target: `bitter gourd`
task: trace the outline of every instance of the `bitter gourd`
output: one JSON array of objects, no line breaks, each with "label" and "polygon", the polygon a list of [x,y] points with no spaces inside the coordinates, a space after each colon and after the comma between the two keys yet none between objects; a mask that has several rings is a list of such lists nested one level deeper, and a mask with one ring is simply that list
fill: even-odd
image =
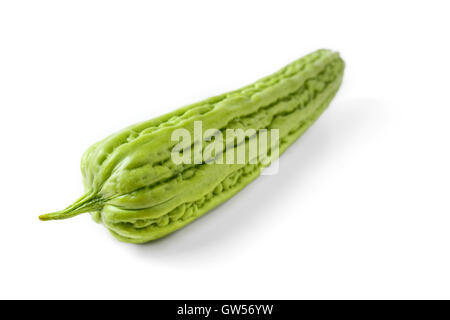
[{"label": "bitter gourd", "polygon": [[[260,175],[261,169],[269,164],[258,160],[246,159],[244,163],[214,163],[209,160],[225,155],[239,146],[245,146],[247,152],[250,139],[235,141],[230,146],[227,138],[221,152],[212,154],[210,158],[190,163],[174,163],[171,157],[172,150],[177,143],[171,136],[174,130],[182,128],[193,134],[195,122],[201,120],[202,130],[215,129],[226,134],[226,129],[278,129],[279,139],[277,144],[270,144],[268,155],[276,148],[282,153],[314,122],[330,103],[340,86],[344,70],[344,63],[338,53],[327,50],[318,50],[288,65],[277,72],[241,89],[210,98],[148,121],[131,126],[91,146],[82,156],[81,167],[86,194],[65,210],[39,216],[41,220],[66,219],[85,212],[90,212],[95,221],[103,223],[115,237],[122,241],[134,243],[144,243],[164,236],[186,225],[231,197]],[[184,151],[200,142],[194,140]],[[262,131],[257,131],[257,139]]]}]

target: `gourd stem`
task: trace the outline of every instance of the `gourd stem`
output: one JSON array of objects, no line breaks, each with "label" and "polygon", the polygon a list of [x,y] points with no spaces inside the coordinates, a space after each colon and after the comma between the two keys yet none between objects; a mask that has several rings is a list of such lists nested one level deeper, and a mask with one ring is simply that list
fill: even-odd
[{"label": "gourd stem", "polygon": [[41,215],[40,214],[39,219],[43,221],[52,220],[56,220],[65,219],[73,217],[82,213],[89,212],[97,210],[101,208],[103,204],[100,198],[95,192],[88,192],[68,207],[60,211],[55,212]]}]

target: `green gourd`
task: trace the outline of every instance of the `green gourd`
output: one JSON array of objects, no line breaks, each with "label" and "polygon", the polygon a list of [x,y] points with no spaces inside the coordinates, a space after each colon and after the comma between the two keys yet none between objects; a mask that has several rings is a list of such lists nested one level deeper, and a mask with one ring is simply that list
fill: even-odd
[{"label": "green gourd", "polygon": [[[280,155],[314,122],[327,107],[340,87],[345,65],[338,53],[327,50],[318,50],[295,61],[277,72],[241,89],[207,99],[145,122],[139,123],[124,129],[91,146],[82,156],[81,167],[86,194],[64,210],[39,216],[41,220],[66,219],[89,211],[96,222],[102,222],[116,238],[125,242],[142,243],[160,238],[186,225],[231,197],[260,175],[262,169],[268,165],[267,161],[246,159],[244,163],[211,163],[212,158],[225,157],[243,145],[247,156],[252,138],[259,139],[263,129],[278,129],[279,140],[276,145],[269,142],[268,155],[277,147]],[[211,158],[191,163],[175,163],[171,157],[173,149],[179,142],[173,140],[172,133],[177,129],[185,129],[193,136],[196,121],[201,121],[203,131],[214,128],[225,134],[222,152],[211,153]],[[253,129],[258,130],[253,137],[230,142],[226,129]],[[193,150],[196,143],[202,142],[201,152],[213,142],[193,140],[182,152]]]}]

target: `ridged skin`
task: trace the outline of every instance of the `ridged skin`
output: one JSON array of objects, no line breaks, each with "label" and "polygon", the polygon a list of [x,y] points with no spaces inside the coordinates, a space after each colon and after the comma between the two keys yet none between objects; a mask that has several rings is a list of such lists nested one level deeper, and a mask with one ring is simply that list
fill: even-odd
[{"label": "ridged skin", "polygon": [[[258,176],[265,165],[259,162],[250,165],[248,157],[244,164],[208,164],[208,158],[202,164],[187,164],[175,165],[171,159],[171,150],[178,143],[170,140],[173,130],[180,128],[188,129],[193,137],[194,121],[202,121],[203,132],[213,127],[224,133],[226,129],[279,129],[279,153],[283,153],[320,115],[327,107],[339,88],[343,77],[344,63],[338,53],[327,50],[318,50],[292,63],[275,73],[241,89],[210,98],[201,102],[187,106],[157,118],[131,126],[91,146],[82,157],[81,167],[86,194],[71,206],[61,211],[41,216],[41,220],[64,219],[89,211],[95,220],[104,224],[117,239],[134,243],[144,243],[164,236],[184,226],[231,197]],[[248,155],[249,139],[237,142],[233,145],[244,144]],[[210,143],[203,140],[203,149]],[[225,158],[229,149],[223,149]]]}]

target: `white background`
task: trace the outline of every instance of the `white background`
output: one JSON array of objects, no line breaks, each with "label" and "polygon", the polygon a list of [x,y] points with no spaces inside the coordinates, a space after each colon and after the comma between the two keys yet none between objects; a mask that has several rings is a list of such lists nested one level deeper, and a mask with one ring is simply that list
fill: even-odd
[{"label": "white background", "polygon": [[[14,1],[0,3],[0,127],[1,133],[0,298],[210,298],[344,298],[450,298],[450,150],[450,61],[448,3],[444,1],[154,1]],[[82,194],[79,160],[87,146],[128,125],[145,120],[198,100],[243,86],[320,47],[339,51],[347,64],[343,85],[337,97],[316,124],[282,156],[278,175],[263,176],[226,203],[184,229],[160,241],[141,246],[118,242],[100,225],[95,224],[87,213],[66,221],[39,222],[38,214],[63,209]]]}]

